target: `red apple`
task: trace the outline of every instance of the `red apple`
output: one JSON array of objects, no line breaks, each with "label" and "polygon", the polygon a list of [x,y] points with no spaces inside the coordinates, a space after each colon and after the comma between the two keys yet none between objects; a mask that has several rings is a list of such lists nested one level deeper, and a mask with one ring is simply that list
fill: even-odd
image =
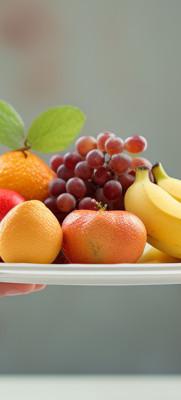
[{"label": "red apple", "polygon": [[24,197],[22,196],[18,193],[14,191],[7,189],[1,189],[0,187],[0,222],[10,210],[17,205],[22,202],[25,201]]}]

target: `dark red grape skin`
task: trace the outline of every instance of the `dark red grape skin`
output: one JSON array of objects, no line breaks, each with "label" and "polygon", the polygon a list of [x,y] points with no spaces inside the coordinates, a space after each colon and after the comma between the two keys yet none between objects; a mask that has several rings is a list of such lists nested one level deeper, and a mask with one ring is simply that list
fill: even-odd
[{"label": "dark red grape skin", "polygon": [[106,152],[110,155],[118,154],[122,152],[124,148],[124,143],[122,139],[118,137],[111,137],[106,141],[105,146]]},{"label": "dark red grape skin", "polygon": [[103,192],[106,198],[110,200],[114,200],[120,197],[121,197],[122,193],[122,186],[120,182],[113,180],[109,180],[111,181],[106,182],[103,189]]},{"label": "dark red grape skin", "polygon": [[122,154],[124,153],[120,154],[113,155],[109,163],[109,167],[113,170],[112,171],[119,175],[120,174],[128,170],[129,167],[130,169],[132,159],[131,158],[131,157],[126,154]]},{"label": "dark red grape skin", "polygon": [[78,208],[81,209],[93,210],[97,211],[99,208],[98,204],[97,204],[96,200],[90,197],[86,197],[81,200],[80,200]]},{"label": "dark red grape skin", "polygon": [[52,169],[56,172],[57,172],[58,167],[63,164],[64,160],[64,156],[62,155],[60,155],[56,154],[58,155],[53,155],[50,159],[50,165]]},{"label": "dark red grape skin", "polygon": [[102,152],[100,150],[96,149],[94,150],[92,150],[87,154],[86,159],[87,163],[90,168],[97,168],[101,167],[104,163],[104,156]]},{"label": "dark red grape skin", "polygon": [[87,153],[91,150],[97,148],[97,142],[95,138],[91,136],[83,136],[79,138],[78,138],[75,144],[76,150],[81,156],[86,156]]},{"label": "dark red grape skin", "polygon": [[99,168],[100,169],[95,170],[93,174],[92,179],[96,184],[102,186],[106,182],[112,178],[112,174],[111,173],[108,169],[107,167],[103,166]]},{"label": "dark red grape skin", "polygon": [[51,196],[58,196],[60,194],[65,192],[66,190],[66,185],[64,180],[60,178],[56,178],[51,181],[50,180],[49,187],[49,192]]},{"label": "dark red grape skin", "polygon": [[72,194],[73,195],[78,199],[80,199],[84,197],[87,191],[86,185],[85,184],[83,180],[77,177],[72,177],[74,178],[69,179],[66,184],[66,190],[67,192]]},{"label": "dark red grape skin", "polygon": [[121,174],[118,178],[118,179],[122,186],[123,190],[123,192],[127,192],[125,191],[134,183],[135,177],[131,174],[126,172],[126,173]]},{"label": "dark red grape skin", "polygon": [[137,158],[133,158],[131,164],[131,168],[133,168],[133,169],[138,167],[141,166],[145,166],[151,170],[152,166],[151,162],[148,160],[142,157],[135,157]]},{"label": "dark red grape skin", "polygon": [[125,140],[124,145],[124,149],[130,153],[131,153],[135,154],[140,153],[146,150],[147,148],[147,139],[142,136],[138,135],[134,135],[134,136],[129,137]]},{"label": "dark red grape skin", "polygon": [[69,152],[65,154],[64,159],[64,164],[68,169],[72,169],[73,170],[75,168],[76,164],[82,160],[81,156],[78,153],[74,152]]},{"label": "dark red grape skin", "polygon": [[64,254],[61,250],[60,252],[54,261],[53,264],[66,264],[70,263],[67,257],[66,258]]},{"label": "dark red grape skin", "polygon": [[76,166],[74,171],[75,175],[76,176],[85,180],[90,179],[92,175],[93,170],[88,166],[87,161],[83,161],[79,162]]},{"label": "dark red grape skin", "polygon": [[97,139],[97,146],[99,150],[104,152],[106,151],[105,146],[106,141],[111,137],[115,137],[115,134],[113,132],[107,131],[108,132],[100,133],[98,134]]},{"label": "dark red grape skin", "polygon": [[108,209],[111,210],[124,210],[124,199],[122,195],[121,197],[115,200],[109,201],[108,204]]},{"label": "dark red grape skin", "polygon": [[56,201],[57,207],[60,212],[64,212],[66,213],[71,212],[74,208],[75,210],[76,204],[76,200],[74,196],[68,193],[64,193],[64,194],[59,195]]},{"label": "dark red grape skin", "polygon": [[44,203],[53,213],[54,214],[58,213],[58,210],[56,202],[56,198],[52,197],[48,197],[48,198],[44,200]]},{"label": "dark red grape skin", "polygon": [[102,203],[104,205],[108,203],[108,200],[105,196],[103,190],[103,188],[98,187],[95,194],[95,197],[97,201]]},{"label": "dark red grape skin", "polygon": [[87,189],[87,196],[89,196],[94,197],[96,190],[96,185],[90,180],[86,181],[85,180],[85,184]]},{"label": "dark red grape skin", "polygon": [[62,165],[58,168],[57,173],[58,177],[66,181],[67,180],[71,178],[74,174],[72,170],[67,168],[65,165]]}]

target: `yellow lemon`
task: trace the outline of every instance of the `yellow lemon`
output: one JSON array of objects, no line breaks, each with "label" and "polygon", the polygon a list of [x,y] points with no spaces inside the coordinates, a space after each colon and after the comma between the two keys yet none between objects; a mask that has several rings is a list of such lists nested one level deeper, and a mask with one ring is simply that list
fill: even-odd
[{"label": "yellow lemon", "polygon": [[0,253],[4,262],[25,263],[52,263],[61,249],[62,243],[62,230],[58,221],[51,211],[40,201],[36,200],[30,200],[32,201],[27,201],[16,206],[5,216],[0,225]]}]

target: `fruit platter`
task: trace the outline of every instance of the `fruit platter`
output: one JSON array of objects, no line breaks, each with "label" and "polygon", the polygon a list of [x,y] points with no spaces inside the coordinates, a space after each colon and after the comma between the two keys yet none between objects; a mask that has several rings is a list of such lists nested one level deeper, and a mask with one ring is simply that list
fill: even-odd
[{"label": "fruit platter", "polygon": [[[142,157],[147,148],[147,141],[144,136],[135,134],[124,139],[109,130],[93,135],[79,136],[86,120],[84,113],[79,108],[68,105],[52,108],[39,115],[32,123],[27,132],[20,116],[11,105],[2,100],[0,104],[0,144],[10,148],[0,156],[0,282],[37,283],[63,285],[134,285],[181,284],[181,181],[168,175],[162,163]],[[43,159],[45,153],[51,153],[48,164]]]}]

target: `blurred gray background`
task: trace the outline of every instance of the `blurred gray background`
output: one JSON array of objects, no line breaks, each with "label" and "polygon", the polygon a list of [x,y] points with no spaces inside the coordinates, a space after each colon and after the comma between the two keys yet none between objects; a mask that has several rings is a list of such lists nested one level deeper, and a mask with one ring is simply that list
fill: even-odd
[{"label": "blurred gray background", "polygon": [[[48,1],[42,0],[0,0],[0,97],[12,103],[25,119],[27,125],[41,111],[56,104],[70,103],[80,107],[88,114],[84,133],[93,135],[105,129],[110,129],[124,137],[134,133],[139,133],[147,137],[149,144],[147,155],[152,161],[161,160],[170,174],[180,177],[180,154],[181,140],[180,131],[181,87],[181,4],[180,0],[55,0]],[[29,296],[0,299],[0,373],[181,373],[181,286],[163,287],[132,287],[109,288],[49,287],[46,291]]]}]

